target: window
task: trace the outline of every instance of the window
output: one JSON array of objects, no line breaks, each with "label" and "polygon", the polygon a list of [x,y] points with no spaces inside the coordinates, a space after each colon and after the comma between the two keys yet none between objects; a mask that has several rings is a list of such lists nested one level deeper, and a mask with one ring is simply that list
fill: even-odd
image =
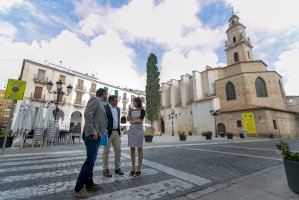
[{"label": "window", "polygon": [[234,43],[237,42],[236,37],[233,37],[233,41]]},{"label": "window", "polygon": [[95,93],[96,91],[96,83],[91,83],[91,85],[90,92]]},{"label": "window", "polygon": [[77,91],[76,96],[75,103],[78,104],[82,104],[82,93],[78,93]]},{"label": "window", "polygon": [[78,89],[83,90],[84,81],[80,79],[78,79],[77,88]]},{"label": "window", "polygon": [[104,89],[108,95],[108,90],[109,92],[108,88],[109,87],[104,87]]},{"label": "window", "polygon": [[237,127],[242,127],[242,123],[241,120],[237,120]]},{"label": "window", "polygon": [[251,52],[247,51],[248,59],[251,59],[250,53]]},{"label": "window", "polygon": [[239,62],[239,56],[237,52],[235,52],[234,55],[234,60],[235,62]]},{"label": "window", "polygon": [[58,97],[58,102],[62,102],[63,100],[63,94],[60,94]]},{"label": "window", "polygon": [[38,71],[37,78],[41,80],[42,80],[46,77],[45,76],[46,71],[41,69],[38,69]]},{"label": "window", "polygon": [[125,111],[126,111],[126,104],[127,106],[126,102],[123,102],[122,110]]},{"label": "window", "polygon": [[274,129],[277,129],[277,125],[276,120],[273,120],[273,125]]},{"label": "window", "polygon": [[143,97],[141,97],[142,102],[144,103],[145,102],[145,98]]},{"label": "window", "polygon": [[127,101],[126,100],[127,98],[127,94],[125,93],[123,93],[123,100]]},{"label": "window", "polygon": [[226,90],[227,100],[234,100],[236,99],[235,88],[232,82],[229,81],[226,85]]},{"label": "window", "polygon": [[255,82],[256,91],[257,97],[265,97],[269,96],[267,94],[267,90],[265,81],[260,77],[258,77]]},{"label": "window", "polygon": [[34,99],[41,99],[42,93],[42,89],[44,88],[37,86],[35,88],[34,95]]},{"label": "window", "polygon": [[136,96],[132,95],[131,96],[131,101],[132,103],[135,97],[136,99]]},{"label": "window", "polygon": [[62,75],[61,74],[59,80],[63,83],[61,84],[65,84],[65,81],[66,77]]},{"label": "window", "polygon": [[115,90],[114,93],[114,95],[118,97],[118,90]]}]

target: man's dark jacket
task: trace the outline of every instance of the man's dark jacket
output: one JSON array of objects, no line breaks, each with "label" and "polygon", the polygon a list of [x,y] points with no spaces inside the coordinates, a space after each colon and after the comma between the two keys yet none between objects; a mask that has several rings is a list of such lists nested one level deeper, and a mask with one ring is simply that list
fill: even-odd
[{"label": "man's dark jacket", "polygon": [[[108,119],[108,127],[107,125],[108,136],[110,137],[112,133],[113,129],[113,117],[112,112],[110,108],[109,104],[107,104],[103,107],[105,107],[107,119]],[[115,107],[117,108],[118,116],[118,131],[120,135],[120,109],[119,107]]]}]

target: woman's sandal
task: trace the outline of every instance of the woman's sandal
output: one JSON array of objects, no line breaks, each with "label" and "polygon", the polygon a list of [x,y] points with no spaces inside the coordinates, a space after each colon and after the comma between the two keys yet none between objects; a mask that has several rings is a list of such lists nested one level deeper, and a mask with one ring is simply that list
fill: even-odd
[{"label": "woman's sandal", "polygon": [[141,171],[137,171],[136,173],[135,171],[135,176],[141,176]]},{"label": "woman's sandal", "polygon": [[131,171],[129,174],[129,176],[134,176],[135,172],[136,171]]}]

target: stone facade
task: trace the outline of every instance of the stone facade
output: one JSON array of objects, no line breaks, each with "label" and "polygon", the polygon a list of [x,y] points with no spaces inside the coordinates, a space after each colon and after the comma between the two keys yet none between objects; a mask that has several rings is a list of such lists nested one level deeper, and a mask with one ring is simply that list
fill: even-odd
[{"label": "stone facade", "polygon": [[[165,121],[165,128],[166,132],[171,132],[171,122],[168,118],[169,113],[173,110],[178,114],[178,119],[175,119],[174,127],[175,131],[182,129],[187,130],[193,129],[196,133],[201,133],[209,130],[213,132],[230,132],[236,135],[240,133],[242,129],[246,129],[250,135],[265,137],[287,138],[299,136],[299,102],[298,97],[286,97],[284,88],[282,78],[276,71],[268,71],[267,66],[262,60],[254,60],[252,54],[252,46],[249,38],[246,37],[246,27],[239,22],[239,17],[234,15],[229,19],[229,27],[226,32],[227,38],[225,45],[228,66],[212,68],[207,66],[205,71],[199,72],[194,70],[191,75],[187,74],[182,76],[180,80],[172,80],[167,83],[162,84],[161,90],[162,94],[162,100],[161,121]],[[220,110],[216,117],[210,115],[210,111]]]}]

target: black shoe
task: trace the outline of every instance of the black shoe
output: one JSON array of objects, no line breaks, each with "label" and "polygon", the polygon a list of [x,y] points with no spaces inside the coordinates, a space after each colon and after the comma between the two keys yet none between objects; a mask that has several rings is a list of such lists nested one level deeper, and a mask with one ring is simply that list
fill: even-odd
[{"label": "black shoe", "polygon": [[109,169],[107,169],[103,171],[103,175],[106,177],[111,178],[112,176],[112,174],[111,174]]},{"label": "black shoe", "polygon": [[102,185],[93,183],[93,184],[87,187],[86,188],[87,191],[90,192],[94,192],[100,190],[104,189],[103,188],[103,186]]},{"label": "black shoe", "polygon": [[129,176],[134,176],[135,172],[136,171],[131,171],[129,174]]},{"label": "black shoe", "polygon": [[120,170],[122,169],[117,169],[116,171],[115,169],[115,174],[120,175],[121,175],[121,176],[125,174]]},{"label": "black shoe", "polygon": [[141,171],[137,171],[136,173],[135,171],[135,176],[138,177],[136,176],[141,176]]}]

